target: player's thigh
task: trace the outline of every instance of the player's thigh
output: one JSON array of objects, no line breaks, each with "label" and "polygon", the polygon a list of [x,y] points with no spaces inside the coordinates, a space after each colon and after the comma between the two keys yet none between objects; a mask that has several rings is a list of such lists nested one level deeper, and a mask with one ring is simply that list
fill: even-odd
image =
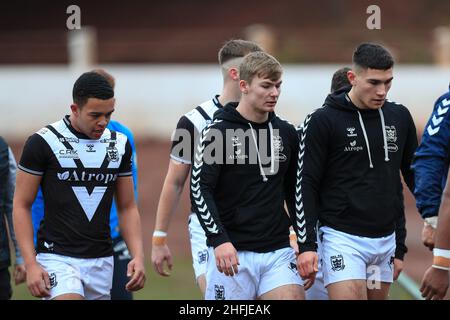
[{"label": "player's thigh", "polygon": [[367,300],[366,280],[347,280],[343,281],[331,283],[327,286],[328,294],[330,300]]},{"label": "player's thigh", "polygon": [[388,297],[389,292],[391,284],[392,283],[384,282],[380,282],[378,286],[372,289],[368,289],[367,291],[367,295],[369,300],[386,300]]},{"label": "player's thigh", "polygon": [[264,253],[257,253],[257,254],[260,265],[257,270],[263,270],[259,277],[259,286],[257,294],[260,299],[290,299],[295,300],[299,299],[304,300],[304,295],[303,282],[298,273],[296,266],[296,258],[294,250],[290,247],[286,247],[272,252]]},{"label": "player's thigh", "polygon": [[199,288],[201,292],[203,297],[205,296],[206,286],[206,274],[204,273],[199,276],[198,276],[196,280]]},{"label": "player's thigh", "polygon": [[258,299],[263,300],[305,300],[305,292],[304,294],[303,286],[294,284],[289,284],[291,285],[286,285],[280,286],[260,296]]}]

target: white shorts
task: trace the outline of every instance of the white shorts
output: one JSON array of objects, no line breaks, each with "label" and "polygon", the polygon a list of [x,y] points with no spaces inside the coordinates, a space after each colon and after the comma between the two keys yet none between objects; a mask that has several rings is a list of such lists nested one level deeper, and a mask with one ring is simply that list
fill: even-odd
[{"label": "white shorts", "polygon": [[36,258],[38,263],[48,272],[51,286],[50,293],[50,297],[44,298],[49,300],[61,295],[72,293],[78,294],[89,300],[106,300],[110,299],[110,292],[112,285],[114,263],[113,256],[107,257],[87,259],[70,257],[56,254],[46,253],[39,253]]},{"label": "white shorts", "polygon": [[323,263],[324,283],[326,287],[331,283],[347,280],[357,280],[355,279],[367,280],[368,284],[373,283],[384,282],[393,283],[393,265],[396,245],[395,242],[395,233],[385,237],[375,238],[371,238],[352,235],[327,227],[321,227],[319,231],[321,240],[321,254]]},{"label": "white shorts", "polygon": [[[318,271],[316,274],[315,282],[309,289],[305,291],[305,300],[328,300],[328,292],[324,284],[323,271],[323,261],[321,251],[321,243],[319,239],[317,241],[318,249],[317,247],[318,261]],[[317,235],[317,239],[318,237],[320,235]]]},{"label": "white shorts", "polygon": [[191,250],[193,261],[193,267],[196,279],[200,276],[206,273],[206,267],[208,259],[208,248],[206,244],[206,236],[204,231],[200,223],[196,214],[192,213],[189,217],[188,227],[189,231],[191,246]]},{"label": "white shorts", "polygon": [[297,271],[296,264],[296,259],[294,250],[290,247],[266,253],[260,253],[245,251],[239,251],[238,256],[239,260],[238,273],[231,277],[219,272],[216,265],[213,247],[208,247],[210,258],[208,262],[206,277],[206,285],[205,300],[253,300],[270,291],[281,286],[290,284],[299,285],[304,285]]}]

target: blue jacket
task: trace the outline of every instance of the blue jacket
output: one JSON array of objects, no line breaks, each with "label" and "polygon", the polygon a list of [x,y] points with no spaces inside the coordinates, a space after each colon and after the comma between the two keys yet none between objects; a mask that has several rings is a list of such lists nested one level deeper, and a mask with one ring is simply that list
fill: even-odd
[{"label": "blue jacket", "polygon": [[[130,142],[133,154],[132,155],[132,159],[133,163],[132,167],[135,198],[137,202],[138,197],[137,188],[138,183],[137,176],[137,157],[135,144],[133,135],[130,129],[125,126],[117,121],[111,120],[108,125],[108,129],[123,133],[127,136]],[[35,200],[32,206],[32,217],[34,232],[34,241],[36,244],[37,233],[41,221],[44,215],[44,201],[42,193],[40,187]],[[110,214],[110,218],[111,238],[115,239],[120,236],[119,229],[119,224],[117,212],[117,208],[114,200],[113,201]]]},{"label": "blue jacket", "polygon": [[433,112],[424,130],[422,140],[415,154],[412,166],[415,172],[415,186],[414,193],[418,210],[423,218],[437,216],[440,206],[442,193],[446,183],[450,160],[450,91],[438,98],[434,106]]}]

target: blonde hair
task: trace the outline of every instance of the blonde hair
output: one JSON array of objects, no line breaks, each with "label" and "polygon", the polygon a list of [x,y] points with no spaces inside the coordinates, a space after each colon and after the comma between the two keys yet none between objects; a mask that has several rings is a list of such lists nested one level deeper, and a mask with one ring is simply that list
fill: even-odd
[{"label": "blonde hair", "polygon": [[283,71],[281,64],[272,56],[270,54],[263,52],[253,52],[245,56],[239,67],[239,75],[241,80],[244,80],[250,83],[256,75],[261,78],[267,78],[273,81],[280,79]]}]

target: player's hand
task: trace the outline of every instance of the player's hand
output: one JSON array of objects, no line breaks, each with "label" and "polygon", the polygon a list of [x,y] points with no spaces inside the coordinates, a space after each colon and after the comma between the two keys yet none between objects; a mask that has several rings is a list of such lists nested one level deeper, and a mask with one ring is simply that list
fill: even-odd
[{"label": "player's hand", "polygon": [[[169,276],[173,266],[171,253],[167,245],[168,244],[158,245],[153,244],[152,247],[152,251],[151,258],[153,266],[156,272],[162,276]],[[165,262],[167,265],[167,267],[169,271],[165,270]]]},{"label": "player's hand", "polygon": [[226,242],[216,247],[214,251],[215,255],[215,259],[218,271],[225,274],[227,276],[232,276],[238,273],[238,269],[239,261],[236,249],[234,247],[231,242]]},{"label": "player's hand", "polygon": [[43,269],[41,265],[36,262],[36,263],[27,266],[26,271],[27,269],[26,276],[27,286],[31,294],[35,297],[40,297],[38,298],[46,297],[50,296],[50,282],[48,273]]},{"label": "player's hand", "polygon": [[22,264],[17,265],[16,263],[14,270],[14,275],[15,285],[18,285],[26,281],[26,270],[24,265]]},{"label": "player's hand", "polygon": [[304,281],[304,289],[307,290],[312,286],[315,280],[316,274],[318,271],[318,256],[316,252],[312,251],[307,251],[300,254],[297,258],[297,268],[299,273],[301,277]]},{"label": "player's hand", "polygon": [[442,300],[445,296],[449,286],[449,271],[445,270],[438,269],[433,267],[429,267],[426,271],[423,278],[420,290],[423,297],[427,300]]},{"label": "player's hand", "polygon": [[139,257],[135,257],[128,263],[127,272],[127,276],[131,278],[129,282],[125,285],[126,290],[131,291],[137,291],[143,288],[145,284],[146,278],[145,272],[144,259]]},{"label": "player's hand", "polygon": [[396,281],[401,273],[403,269],[403,261],[399,259],[395,258],[394,261],[394,267],[393,280]]},{"label": "player's hand", "polygon": [[434,228],[429,224],[425,222],[422,231],[422,240],[423,244],[431,250],[433,250],[434,246],[435,232],[435,228]]}]

